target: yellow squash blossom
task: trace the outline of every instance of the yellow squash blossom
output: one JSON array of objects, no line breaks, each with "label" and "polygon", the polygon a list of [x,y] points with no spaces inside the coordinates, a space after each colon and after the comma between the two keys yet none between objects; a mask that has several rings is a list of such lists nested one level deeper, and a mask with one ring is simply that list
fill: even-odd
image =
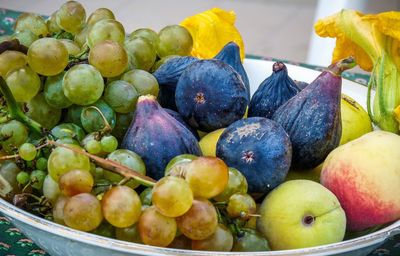
[{"label": "yellow squash blossom", "polygon": [[394,111],[395,107],[400,107],[400,12],[386,12],[373,15],[350,10],[344,10],[333,15],[320,20],[315,25],[315,30],[317,34],[323,37],[331,37],[336,38],[336,46],[334,50],[332,62],[334,62],[350,55],[354,56],[357,62],[361,68],[367,71],[371,71],[371,77],[369,85],[369,92],[373,87],[376,91],[372,110],[370,104],[370,93],[367,102],[368,110],[372,120],[382,129],[398,133],[400,121],[400,111]]},{"label": "yellow squash blossom", "polygon": [[232,11],[228,11],[218,8],[214,8],[204,12],[188,17],[179,24],[187,29],[193,37],[193,47],[191,55],[200,58],[212,58],[228,43],[232,41],[236,43],[240,48],[241,59],[243,60],[245,54],[244,49],[244,44],[241,36],[234,24],[236,17],[235,13]]}]

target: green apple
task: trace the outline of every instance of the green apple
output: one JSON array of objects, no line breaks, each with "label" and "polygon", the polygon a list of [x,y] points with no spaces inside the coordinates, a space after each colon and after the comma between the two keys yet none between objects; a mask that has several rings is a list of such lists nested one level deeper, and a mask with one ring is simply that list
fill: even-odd
[{"label": "green apple", "polygon": [[302,248],[323,245],[338,242],[343,240],[346,228],[346,220],[345,213],[335,195],[327,189],[318,183],[307,180],[292,180],[283,183],[267,195],[262,204],[260,210],[261,217],[257,219],[257,228],[267,239],[270,245],[273,250],[281,250]]}]

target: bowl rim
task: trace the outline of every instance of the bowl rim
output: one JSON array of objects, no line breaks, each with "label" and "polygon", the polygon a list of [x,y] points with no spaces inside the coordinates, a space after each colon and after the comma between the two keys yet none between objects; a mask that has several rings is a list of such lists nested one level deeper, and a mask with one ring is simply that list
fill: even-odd
[{"label": "bowl rim", "polygon": [[213,252],[189,250],[159,247],[146,245],[109,238],[77,230],[56,223],[37,216],[30,213],[15,206],[0,198],[0,211],[13,221],[14,219],[41,230],[47,232],[72,240],[122,252],[139,252],[143,255],[177,255],[175,254],[185,255],[226,255],[302,255],[314,253],[334,253],[347,252],[358,248],[365,247],[376,244],[400,232],[400,219],[386,227],[372,233],[366,235],[336,243],[299,249],[253,252]]},{"label": "bowl rim", "polygon": [[[189,250],[159,247],[135,243],[101,236],[73,229],[56,223],[37,216],[19,208],[0,198],[0,212],[7,216],[13,222],[14,219],[28,225],[61,237],[75,241],[84,243],[100,247],[111,250],[128,253],[136,252],[142,255],[205,255],[203,256],[218,255],[220,256],[225,255],[229,256],[244,255],[254,255],[258,256],[265,255],[328,255],[346,252],[374,245],[382,242],[395,234],[400,234],[400,219],[383,228],[369,234],[340,242],[318,246],[299,249],[283,250],[255,252],[225,252]],[[245,59],[256,62],[275,62],[272,60],[259,59],[252,56]],[[343,78],[343,80],[364,87],[366,85]],[[321,71],[305,67],[299,67],[321,73]],[[289,67],[294,65],[290,63],[284,63]]]}]

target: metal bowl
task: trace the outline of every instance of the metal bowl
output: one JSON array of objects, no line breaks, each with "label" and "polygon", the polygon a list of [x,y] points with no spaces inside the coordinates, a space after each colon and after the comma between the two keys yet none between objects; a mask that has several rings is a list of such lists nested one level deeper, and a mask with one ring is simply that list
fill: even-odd
[{"label": "metal bowl", "polygon": [[[321,246],[309,248],[293,250],[261,252],[238,253],[232,252],[211,252],[173,249],[149,246],[122,241],[103,237],[79,231],[51,222],[26,212],[0,199],[0,212],[10,219],[12,223],[37,244],[53,256],[88,256],[92,255],[101,256],[153,255],[231,255],[320,255],[349,255],[354,256],[365,255],[372,251],[388,239],[393,236],[400,233],[400,220],[380,230],[361,237],[337,243]],[[252,94],[256,90],[257,86],[272,72],[272,62],[269,61],[246,59],[244,64],[250,80]],[[343,92],[352,97],[361,104],[365,106],[367,91],[365,86],[343,79]],[[321,72],[291,65],[287,65],[291,77],[299,81],[311,82]]]}]

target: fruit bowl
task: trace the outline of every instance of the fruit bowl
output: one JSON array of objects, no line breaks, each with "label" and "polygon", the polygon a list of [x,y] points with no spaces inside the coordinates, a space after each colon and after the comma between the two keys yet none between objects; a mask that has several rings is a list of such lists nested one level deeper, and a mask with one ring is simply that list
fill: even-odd
[{"label": "fruit bowl", "polygon": [[[338,243],[315,247],[302,249],[281,251],[236,253],[230,252],[228,253],[181,250],[149,246],[145,245],[132,243],[111,239],[75,230],[46,220],[26,212],[0,199],[0,212],[10,219],[12,223],[37,244],[44,249],[51,255],[72,255],[76,256],[83,255],[111,255],[115,256],[122,255],[232,255],[335,255],[365,255],[370,252],[381,244],[387,239],[395,235],[400,233],[400,220],[382,229],[364,236]],[[251,94],[255,91],[260,82],[272,73],[272,62],[263,60],[246,59],[244,63],[245,68],[249,77],[251,88]],[[358,102],[365,107],[367,92],[367,88],[360,84],[343,79],[343,92],[353,98]],[[314,70],[287,64],[288,70],[291,77],[294,79],[306,82],[310,82],[316,78],[319,72]]]}]

